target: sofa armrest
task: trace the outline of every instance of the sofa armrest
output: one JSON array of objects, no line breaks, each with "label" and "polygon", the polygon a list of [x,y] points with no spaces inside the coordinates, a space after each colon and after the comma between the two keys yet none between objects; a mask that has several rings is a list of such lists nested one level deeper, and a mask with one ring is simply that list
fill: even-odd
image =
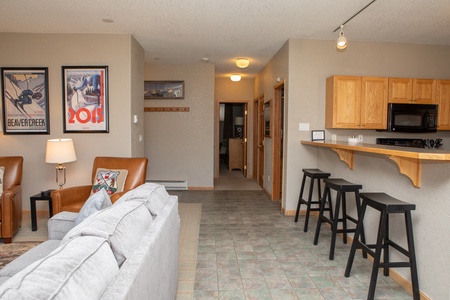
[{"label": "sofa armrest", "polygon": [[75,211],[70,207],[76,204],[80,204],[79,209],[89,197],[93,185],[87,185],[85,186],[79,186],[66,188],[52,191],[51,195],[52,201],[53,213],[55,214],[65,210],[70,211],[76,212],[80,209]]},{"label": "sofa armrest", "polygon": [[65,235],[75,226],[75,220],[79,214],[77,213],[63,211],[51,217],[48,221],[48,240],[62,240]]}]

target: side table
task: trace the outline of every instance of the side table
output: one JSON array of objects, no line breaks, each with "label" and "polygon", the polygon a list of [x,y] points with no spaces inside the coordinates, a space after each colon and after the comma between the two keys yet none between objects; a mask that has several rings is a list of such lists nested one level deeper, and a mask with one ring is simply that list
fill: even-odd
[{"label": "side table", "polygon": [[39,201],[44,200],[49,202],[49,214],[51,218],[53,214],[52,211],[52,206],[51,191],[54,191],[52,190],[47,190],[49,191],[42,192],[30,197],[31,216],[32,230],[32,231],[36,231],[37,229],[36,208],[36,201]]}]

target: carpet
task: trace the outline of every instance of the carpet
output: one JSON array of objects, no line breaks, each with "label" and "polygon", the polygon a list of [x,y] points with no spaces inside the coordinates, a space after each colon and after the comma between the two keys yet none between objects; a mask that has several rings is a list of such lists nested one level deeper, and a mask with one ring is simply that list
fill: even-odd
[{"label": "carpet", "polygon": [[4,244],[0,244],[0,269],[1,269],[10,262],[16,258],[30,249],[43,242],[14,242],[16,243]]}]

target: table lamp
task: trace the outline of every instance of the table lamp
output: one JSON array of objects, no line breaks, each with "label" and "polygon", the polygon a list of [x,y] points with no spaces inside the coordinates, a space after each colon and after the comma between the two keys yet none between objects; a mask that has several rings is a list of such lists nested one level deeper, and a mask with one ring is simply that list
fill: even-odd
[{"label": "table lamp", "polygon": [[66,182],[66,172],[63,163],[66,163],[76,161],[76,156],[72,139],[51,139],[47,141],[46,152],[46,163],[57,163],[58,165],[56,168],[56,182],[61,190]]},{"label": "table lamp", "polygon": [[235,137],[242,137],[243,135],[243,130],[244,118],[242,117],[236,117],[235,120],[234,124],[235,126]]}]

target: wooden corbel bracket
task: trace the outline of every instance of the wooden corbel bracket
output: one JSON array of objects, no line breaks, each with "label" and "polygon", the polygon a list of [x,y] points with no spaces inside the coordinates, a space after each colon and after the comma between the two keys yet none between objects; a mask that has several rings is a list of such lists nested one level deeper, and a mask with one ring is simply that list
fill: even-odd
[{"label": "wooden corbel bracket", "polygon": [[336,152],[338,155],[341,161],[344,161],[352,171],[354,168],[354,151],[352,150],[346,150],[342,149],[332,148],[332,150]]},{"label": "wooden corbel bracket", "polygon": [[403,157],[388,155],[388,158],[395,162],[397,165],[399,169],[400,173],[408,177],[412,182],[413,186],[420,188],[421,184],[421,174],[422,164],[420,159]]}]

